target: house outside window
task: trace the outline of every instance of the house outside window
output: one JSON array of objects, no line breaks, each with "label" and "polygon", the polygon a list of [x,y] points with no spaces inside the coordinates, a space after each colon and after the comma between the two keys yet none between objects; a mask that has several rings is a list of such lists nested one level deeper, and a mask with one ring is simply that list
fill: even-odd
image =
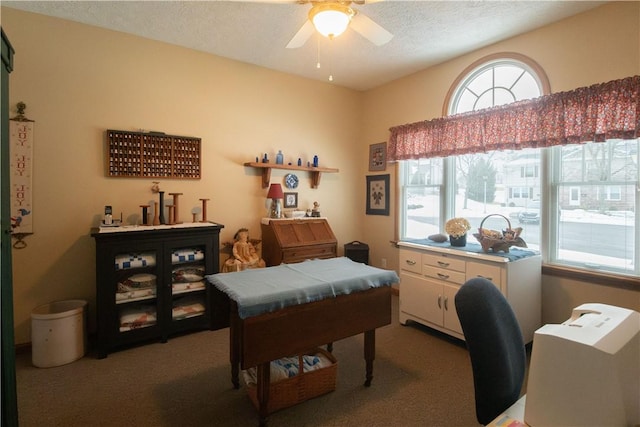
[{"label": "house outside window", "polygon": [[550,230],[555,230],[548,249],[548,260],[553,263],[588,269],[610,271],[638,275],[637,235],[638,223],[637,210],[640,186],[638,155],[640,141],[636,140],[610,140],[606,142],[564,146],[551,148],[552,173],[550,179],[548,200],[553,209],[549,210]]},{"label": "house outside window", "polygon": [[[640,179],[638,156],[640,141],[635,139],[558,146],[550,148],[497,151],[440,158],[401,161],[399,182],[402,187],[400,209],[400,237],[418,239],[442,232],[447,218],[460,216],[468,219],[474,231],[486,217],[484,227],[498,230],[506,228],[506,221],[510,221],[511,227],[523,227],[522,236],[530,248],[542,251],[544,263],[590,270],[635,275],[639,274],[637,231],[640,227],[637,208],[640,197]],[[544,92],[534,69],[524,62],[507,58],[488,61],[463,76],[452,92],[448,112],[452,115],[540,96]]]}]

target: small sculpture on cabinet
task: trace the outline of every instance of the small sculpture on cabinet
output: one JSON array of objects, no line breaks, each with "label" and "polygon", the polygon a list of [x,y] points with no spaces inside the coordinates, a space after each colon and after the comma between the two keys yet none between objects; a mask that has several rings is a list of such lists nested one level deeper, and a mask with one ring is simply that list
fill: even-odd
[{"label": "small sculpture on cabinet", "polygon": [[250,240],[249,237],[248,229],[244,228],[240,228],[236,233],[234,237],[234,243],[226,245],[231,247],[231,257],[225,261],[223,268],[223,272],[231,272],[254,268],[264,268],[266,265],[264,260],[258,256],[255,245],[261,242],[256,240]]}]

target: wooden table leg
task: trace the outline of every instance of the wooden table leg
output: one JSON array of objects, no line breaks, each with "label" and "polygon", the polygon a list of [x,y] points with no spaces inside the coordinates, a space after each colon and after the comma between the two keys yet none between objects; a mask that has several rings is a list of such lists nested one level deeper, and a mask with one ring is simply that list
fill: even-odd
[{"label": "wooden table leg", "polygon": [[270,382],[270,361],[257,366],[257,393],[258,407],[260,420],[259,425],[263,427],[267,425]]},{"label": "wooden table leg", "polygon": [[369,387],[373,378],[373,362],[375,358],[375,329],[373,330],[365,331],[364,336],[364,356],[366,363],[366,379],[364,385],[367,387]]},{"label": "wooden table leg", "polygon": [[230,358],[232,383],[235,389],[239,389],[239,376],[240,354],[240,334],[241,330],[239,317],[237,313],[237,306],[235,302],[231,301],[230,314]]}]

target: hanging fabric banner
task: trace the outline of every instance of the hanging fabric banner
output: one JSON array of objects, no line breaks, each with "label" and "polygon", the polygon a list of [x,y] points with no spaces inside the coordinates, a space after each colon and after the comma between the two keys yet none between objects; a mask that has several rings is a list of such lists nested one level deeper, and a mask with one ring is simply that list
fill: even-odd
[{"label": "hanging fabric banner", "polygon": [[10,178],[11,190],[11,222],[12,234],[28,234],[33,233],[32,181],[33,159],[34,126],[35,122],[26,118],[23,113],[26,105],[18,102],[18,115],[10,120],[10,168],[11,174]]}]

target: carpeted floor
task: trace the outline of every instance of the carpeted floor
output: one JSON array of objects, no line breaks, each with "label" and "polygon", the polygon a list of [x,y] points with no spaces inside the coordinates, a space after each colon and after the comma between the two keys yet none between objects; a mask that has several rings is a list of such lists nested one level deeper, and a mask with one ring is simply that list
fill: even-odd
[{"label": "carpeted floor", "polygon": [[[173,338],[166,343],[154,343],[113,353],[99,361],[92,353],[68,365],[45,369],[32,367],[30,353],[19,354],[16,361],[19,420],[21,427],[67,426],[258,426],[258,416],[244,389],[236,390],[231,386],[228,348],[228,329],[217,331],[206,331]],[[273,414],[269,417],[269,427],[332,426],[476,426],[472,376],[469,358],[463,343],[418,325],[401,326],[397,321],[398,298],[393,296],[393,324],[377,330],[373,383],[370,388],[364,388],[363,336],[359,335],[334,343],[334,354],[339,362],[336,391]]]}]

